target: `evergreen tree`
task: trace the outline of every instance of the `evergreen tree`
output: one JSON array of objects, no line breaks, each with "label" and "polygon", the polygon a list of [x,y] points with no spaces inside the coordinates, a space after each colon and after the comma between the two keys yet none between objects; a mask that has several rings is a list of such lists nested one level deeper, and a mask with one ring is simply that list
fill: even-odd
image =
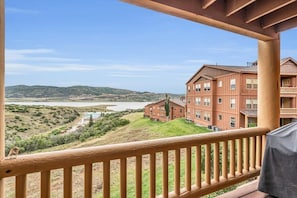
[{"label": "evergreen tree", "polygon": [[169,118],[170,108],[169,102],[170,104],[170,99],[167,93],[165,96],[165,111],[167,119],[168,122]]},{"label": "evergreen tree", "polygon": [[91,113],[89,121],[89,127],[91,127],[94,123],[93,118]]}]

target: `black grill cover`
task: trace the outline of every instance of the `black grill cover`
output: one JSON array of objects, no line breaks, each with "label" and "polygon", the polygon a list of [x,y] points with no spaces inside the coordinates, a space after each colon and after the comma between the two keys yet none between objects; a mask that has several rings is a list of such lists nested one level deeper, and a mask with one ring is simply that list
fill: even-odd
[{"label": "black grill cover", "polygon": [[258,190],[269,194],[276,197],[283,198],[297,198],[297,122],[293,122],[274,130],[267,134],[266,145],[263,164],[262,166],[259,183]]}]

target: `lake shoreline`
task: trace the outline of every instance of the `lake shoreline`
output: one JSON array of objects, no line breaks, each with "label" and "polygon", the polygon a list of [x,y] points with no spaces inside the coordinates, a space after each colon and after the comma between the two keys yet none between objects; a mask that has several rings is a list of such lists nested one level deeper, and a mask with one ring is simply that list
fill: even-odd
[{"label": "lake shoreline", "polygon": [[88,101],[82,102],[41,102],[31,102],[27,101],[23,102],[19,101],[15,102],[11,101],[7,101],[6,100],[5,105],[13,104],[18,105],[37,106],[51,106],[78,107],[82,107],[101,106],[107,106],[107,110],[116,111],[122,111],[131,109],[135,110],[136,109],[141,109],[145,107],[148,103],[149,104],[153,102],[95,102],[91,101],[87,102]]}]

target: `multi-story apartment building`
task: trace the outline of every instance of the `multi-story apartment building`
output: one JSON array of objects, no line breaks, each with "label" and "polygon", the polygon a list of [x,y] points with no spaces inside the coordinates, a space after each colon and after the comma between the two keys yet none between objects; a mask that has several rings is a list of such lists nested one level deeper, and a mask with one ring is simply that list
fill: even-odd
[{"label": "multi-story apartment building", "polygon": [[[186,119],[190,120],[197,124],[211,127],[215,130],[224,130],[247,127],[256,125],[257,121],[257,64],[255,63],[248,66],[232,66],[210,65],[203,65],[189,80],[186,84],[187,88],[186,93]],[[297,117],[297,62],[292,58],[281,59],[281,88],[280,92],[281,94],[281,116],[280,124],[283,125],[288,123]],[[274,100],[272,98],[267,100]]]},{"label": "multi-story apartment building", "polygon": [[147,117],[148,117],[154,120],[165,122],[169,120],[172,120],[178,118],[184,118],[185,116],[185,105],[184,101],[180,100],[169,100],[169,105],[170,109],[169,116],[168,120],[167,119],[165,109],[165,99],[160,101],[146,105],[144,111],[144,116]]}]

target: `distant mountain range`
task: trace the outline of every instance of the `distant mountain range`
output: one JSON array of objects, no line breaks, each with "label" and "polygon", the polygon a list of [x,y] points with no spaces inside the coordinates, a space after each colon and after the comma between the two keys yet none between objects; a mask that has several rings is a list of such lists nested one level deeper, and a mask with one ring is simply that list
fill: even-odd
[{"label": "distant mountain range", "polygon": [[[45,86],[35,85],[37,86],[17,85],[15,86],[7,86],[5,89],[6,100],[9,101],[118,101],[137,102],[144,101],[142,102],[159,100],[165,98],[165,93],[140,92],[123,89],[119,89],[107,87],[76,86],[67,87]],[[172,98],[179,98],[185,95],[179,94],[173,94],[167,93]]]}]

